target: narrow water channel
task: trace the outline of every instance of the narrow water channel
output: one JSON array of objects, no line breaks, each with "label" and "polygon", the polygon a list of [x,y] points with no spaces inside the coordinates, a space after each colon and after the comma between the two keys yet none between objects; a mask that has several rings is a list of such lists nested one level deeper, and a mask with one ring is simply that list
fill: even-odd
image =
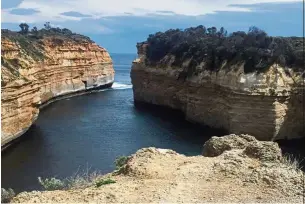
[{"label": "narrow water channel", "polygon": [[[131,62],[136,55],[112,55],[115,64],[116,78],[112,88],[98,92],[54,102],[42,110],[36,123],[23,137],[21,141],[2,153],[2,188],[12,188],[17,192],[41,189],[36,177],[52,177],[65,178],[70,176],[79,169],[85,170],[88,166],[92,170],[99,170],[103,173],[111,172],[114,168],[113,163],[116,157],[123,155],[129,155],[144,147],[168,148],[187,155],[199,155],[202,150],[202,144],[213,135],[223,135],[223,132],[191,124],[185,121],[179,113],[166,109],[153,109],[145,107],[140,108],[134,106],[130,75]],[[289,152],[292,149],[286,148]]]}]

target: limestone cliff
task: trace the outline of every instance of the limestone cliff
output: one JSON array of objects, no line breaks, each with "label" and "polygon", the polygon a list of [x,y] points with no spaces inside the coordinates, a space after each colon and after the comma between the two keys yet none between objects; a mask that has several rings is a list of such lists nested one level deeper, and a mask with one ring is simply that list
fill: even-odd
[{"label": "limestone cliff", "polygon": [[225,61],[215,71],[208,68],[204,60],[198,62],[196,67],[194,73],[190,74],[185,71],[193,57],[187,58],[178,66],[173,63],[177,61],[177,57],[167,53],[159,62],[151,63],[147,56],[154,57],[151,52],[147,53],[148,42],[138,43],[138,53],[139,57],[133,63],[131,74],[135,102],[143,102],[165,106],[183,111],[187,120],[211,126],[217,128],[223,128],[232,133],[240,134],[245,133],[253,135],[261,140],[269,140],[288,139],[304,137],[304,125],[303,110],[304,98],[304,78],[302,78],[302,72],[291,68],[283,67],[276,63],[271,64],[263,71],[256,71],[246,72],[245,63],[244,61],[231,62]]},{"label": "limestone cliff", "polygon": [[114,79],[114,71],[111,58],[106,50],[96,44],[86,37],[70,33],[67,35],[60,33],[53,33],[45,31],[45,34],[39,36],[32,34],[23,35],[3,29],[1,43],[1,80],[2,104],[1,123],[2,127],[1,138],[1,145],[3,146],[21,135],[31,126],[38,116],[40,106],[53,100],[61,96],[104,86],[111,86]]},{"label": "limestone cliff", "polygon": [[[247,135],[229,135],[222,137],[212,137],[204,146],[204,156],[198,156],[188,157],[167,149],[145,148],[139,150],[128,158],[125,164],[113,173],[98,177],[82,186],[77,185],[67,190],[22,192],[14,198],[11,203],[81,203],[85,202],[104,203],[202,203],[210,202],[230,203],[301,203],[304,186],[302,171],[293,162],[282,156],[280,149],[276,142],[259,142],[254,137]],[[111,183],[100,185],[96,184],[111,178]]]}]

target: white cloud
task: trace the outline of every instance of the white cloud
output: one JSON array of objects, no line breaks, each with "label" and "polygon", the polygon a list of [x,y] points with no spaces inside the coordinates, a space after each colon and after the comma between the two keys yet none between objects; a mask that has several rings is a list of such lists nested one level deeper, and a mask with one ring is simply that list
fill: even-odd
[{"label": "white cloud", "polygon": [[61,13],[73,11],[81,13],[85,15],[91,15],[93,20],[103,17],[132,15],[141,16],[152,14],[167,15],[177,14],[191,16],[197,16],[215,12],[216,11],[240,11],[249,12],[249,8],[229,6],[233,4],[245,4],[266,3],[273,2],[277,3],[284,2],[295,2],[295,0],[215,0],[153,0],[155,1],[147,0],[79,0],[25,0],[15,8],[29,9],[29,8],[38,10],[40,12],[25,16],[11,14],[9,9],[2,9],[2,22],[7,23],[17,23],[25,21],[29,23],[38,23],[48,21],[54,22],[73,21],[79,21],[85,17],[76,17],[61,15]]}]

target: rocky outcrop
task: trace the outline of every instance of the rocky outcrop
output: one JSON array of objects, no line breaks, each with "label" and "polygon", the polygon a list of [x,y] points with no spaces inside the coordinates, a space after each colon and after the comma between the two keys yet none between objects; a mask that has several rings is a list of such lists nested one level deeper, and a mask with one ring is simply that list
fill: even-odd
[{"label": "rocky outcrop", "polygon": [[106,50],[86,38],[81,38],[75,39],[70,36],[56,34],[46,35],[37,39],[35,36],[26,36],[7,31],[2,33],[1,50],[1,57],[2,63],[1,72],[2,76],[1,80],[2,86],[1,90],[2,94],[2,104],[1,123],[2,127],[1,138],[1,143],[2,147],[21,135],[31,126],[38,116],[40,106],[58,98],[64,95],[69,95],[95,88],[109,86],[113,83],[114,77],[114,72],[111,58]]},{"label": "rocky outcrop", "polygon": [[168,65],[161,64],[151,65],[151,63],[146,63],[146,55],[147,43],[138,44],[138,52],[139,58],[133,62],[131,73],[134,97],[135,102],[143,102],[152,104],[165,106],[183,111],[187,120],[217,128],[225,128],[229,133],[244,134],[250,134],[261,140],[274,140],[300,138],[305,136],[304,130],[303,105],[305,102],[303,97],[305,89],[301,72],[297,72],[292,69],[282,67],[275,63],[263,72],[259,72],[245,73],[244,66],[242,62],[224,66],[215,71],[210,70],[206,68],[204,62],[197,66],[198,73],[186,77],[184,69],[188,64],[188,60],[183,63],[185,67],[176,67],[171,62],[175,61],[175,57],[169,55],[164,58]]},{"label": "rocky outcrop", "polygon": [[227,151],[238,149],[242,149],[244,154],[249,157],[258,159],[264,161],[281,161],[282,157],[281,149],[279,148],[278,144],[270,141],[262,142],[258,142],[253,136],[247,135],[242,135],[244,134],[238,136],[234,134],[221,137],[213,137],[207,141],[204,145],[203,150],[203,155],[210,157],[218,156]]},{"label": "rocky outcrop", "polygon": [[115,183],[104,185],[97,188],[92,182],[91,186],[84,189],[77,189],[37,192],[24,192],[19,194],[11,201],[14,203],[25,202],[48,203],[61,202],[99,202],[116,203],[121,202],[125,203],[172,202],[176,203],[189,202],[193,203],[198,202],[234,202],[243,203],[258,202],[262,203],[271,202],[277,203],[282,202],[288,202],[297,203],[302,202],[302,195],[304,187],[302,180],[302,173],[293,162],[288,160],[282,156],[281,151],[277,144],[273,142],[261,142],[256,140],[253,136],[245,135],[230,135],[222,137],[214,137],[207,142],[204,147],[204,156],[198,156],[188,157],[167,149],[145,148],[139,150],[128,158],[126,164],[118,170],[112,173],[97,178],[97,181],[107,178],[112,179]]}]

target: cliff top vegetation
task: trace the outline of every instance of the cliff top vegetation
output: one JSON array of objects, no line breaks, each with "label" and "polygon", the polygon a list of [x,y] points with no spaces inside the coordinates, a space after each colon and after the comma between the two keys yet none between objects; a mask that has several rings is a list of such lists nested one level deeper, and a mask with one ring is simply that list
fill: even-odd
[{"label": "cliff top vegetation", "polygon": [[[150,35],[144,43],[138,43],[138,47],[143,44],[147,44],[145,64],[153,66],[168,66],[169,63],[174,67],[184,67],[184,70],[190,75],[197,74],[202,69],[206,69],[216,71],[223,67],[229,67],[233,64],[244,63],[244,70],[246,73],[253,72],[262,72],[275,63],[283,67],[289,67],[299,71],[304,71],[304,56],[302,37],[274,37],[270,36],[264,31],[256,27],[250,27],[248,32],[239,31],[229,34],[222,26],[219,30],[215,27],[207,28],[201,25],[200,26],[188,28],[184,30],[176,29],[171,29],[164,32],[159,32]],[[189,60],[188,66],[184,63]]]},{"label": "cliff top vegetation", "polygon": [[[20,78],[19,68],[27,68],[30,64],[23,62],[23,58],[24,59],[32,58],[35,62],[43,61],[48,58],[45,51],[45,46],[46,40],[50,42],[49,46],[61,46],[65,43],[69,42],[77,44],[82,43],[92,43],[93,41],[88,37],[78,34],[74,33],[70,30],[66,28],[56,28],[52,27],[50,23],[46,22],[43,29],[37,29],[37,27],[30,28],[28,24],[22,22],[19,26],[21,31],[11,31],[7,29],[1,29],[2,49],[1,59],[2,65],[2,69],[6,68],[4,69],[12,76],[8,79],[12,80],[15,78]],[[3,43],[5,39],[14,42],[18,44],[18,55],[6,55],[6,52],[14,51],[15,48],[10,47],[10,45],[4,45]],[[8,81],[1,77],[2,84],[5,84],[4,81]]]},{"label": "cliff top vegetation", "polygon": [[29,25],[25,23],[22,23],[18,26],[20,27],[20,31],[19,32],[11,31],[7,29],[1,29],[1,31],[2,37],[6,37],[11,39],[15,39],[19,37],[22,37],[27,38],[30,40],[39,40],[48,37],[54,37],[77,42],[94,42],[88,37],[80,34],[74,33],[70,30],[66,28],[52,27],[49,21],[44,24],[44,28],[40,29],[39,30],[36,26],[31,29],[30,29]]}]

